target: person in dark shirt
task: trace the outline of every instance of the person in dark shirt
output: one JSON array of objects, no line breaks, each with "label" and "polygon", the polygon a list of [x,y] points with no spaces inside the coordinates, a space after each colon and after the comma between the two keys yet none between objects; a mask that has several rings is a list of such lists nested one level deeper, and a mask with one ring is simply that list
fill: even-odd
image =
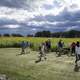
[{"label": "person in dark shirt", "polygon": [[47,50],[48,53],[51,49],[51,42],[49,38],[45,43]]},{"label": "person in dark shirt", "polygon": [[74,42],[72,42],[71,47],[71,57],[74,53],[75,55],[75,51],[76,43]]},{"label": "person in dark shirt", "polygon": [[63,48],[64,44],[65,43],[61,40],[59,40],[58,44],[58,48]]},{"label": "person in dark shirt", "polygon": [[21,49],[21,54],[25,54],[26,43],[23,41],[21,43],[21,48],[22,50]]},{"label": "person in dark shirt", "polygon": [[61,40],[59,40],[58,44],[57,42],[57,47],[59,52],[58,56],[61,56],[64,45],[64,42]]}]

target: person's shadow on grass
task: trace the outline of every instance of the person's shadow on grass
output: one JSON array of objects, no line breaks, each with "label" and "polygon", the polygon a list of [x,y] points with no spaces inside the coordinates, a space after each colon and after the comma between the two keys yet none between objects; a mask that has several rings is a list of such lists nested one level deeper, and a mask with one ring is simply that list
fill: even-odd
[{"label": "person's shadow on grass", "polygon": [[17,56],[23,55],[30,54],[30,50],[29,52],[22,52],[16,55]]},{"label": "person's shadow on grass", "polygon": [[36,60],[35,63],[37,63],[41,62],[41,60]]},{"label": "person's shadow on grass", "polygon": [[76,65],[75,64],[74,70],[75,72],[80,72],[79,70],[80,68],[80,66]]},{"label": "person's shadow on grass", "polygon": [[25,53],[19,53],[21,54],[17,54],[16,56],[25,55]]}]

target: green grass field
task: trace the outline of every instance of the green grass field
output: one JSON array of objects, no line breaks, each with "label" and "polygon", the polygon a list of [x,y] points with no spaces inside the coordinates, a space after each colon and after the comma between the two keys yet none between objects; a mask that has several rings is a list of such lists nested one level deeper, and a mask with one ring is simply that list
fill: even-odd
[{"label": "green grass field", "polygon": [[9,43],[13,43],[17,42],[15,43],[20,42],[24,40],[25,41],[29,41],[33,43],[39,43],[45,41],[49,39],[53,42],[51,43],[56,43],[56,42],[60,40],[58,39],[62,39],[64,42],[69,43],[74,41],[78,41],[76,40],[80,41],[80,38],[41,38],[37,37],[39,38],[31,37],[0,37],[0,43],[5,43],[5,44]]},{"label": "green grass field", "polygon": [[6,74],[10,79],[11,80],[80,80],[80,72],[74,72],[74,62],[75,58],[73,57],[69,57],[65,55],[64,55],[61,57],[56,57],[55,53],[53,52],[49,54],[47,54],[47,59],[46,61],[42,60],[44,61],[37,63],[34,62],[37,60],[38,52],[32,51],[28,54],[22,55],[18,55],[20,52],[20,48],[1,48],[0,51],[0,74]]},{"label": "green grass field", "polygon": [[64,41],[65,45],[66,46],[70,46],[70,45],[74,40],[74,42],[79,41],[80,41],[80,38],[36,38],[32,37],[34,38],[30,37],[0,37],[0,46],[1,48],[10,47],[18,47],[18,45],[16,44],[18,44],[22,41],[28,41],[34,44],[34,46],[32,47],[35,51],[37,49],[39,44],[42,42],[46,41],[46,40],[50,39],[52,44],[52,48],[56,46],[57,42],[61,39]]},{"label": "green grass field", "polygon": [[[39,52],[33,51],[32,50],[30,54],[22,55],[18,55],[20,52],[20,48],[16,48],[16,47],[16,44],[20,43],[22,41],[28,41],[33,43],[34,45],[35,43],[34,48],[38,48],[38,46],[40,43],[45,41],[49,39],[47,38],[35,38],[19,37],[0,37],[0,48],[1,46],[0,51],[0,73],[2,74],[6,74],[10,79],[11,80],[80,80],[80,73],[78,72],[79,73],[74,72],[74,62],[75,58],[73,57],[64,56],[60,57],[61,58],[56,57],[55,53],[53,52],[47,55],[47,61],[43,61],[39,63],[36,64],[35,62],[37,59],[38,54],[37,53]],[[80,41],[80,38],[61,38],[64,42],[67,45],[65,46],[69,46],[71,43],[72,42]],[[60,38],[50,38],[52,43],[52,47],[55,47]],[[15,48],[13,48],[10,47],[15,47]],[[6,47],[4,48],[1,47]],[[11,48],[7,48],[9,47]]]}]

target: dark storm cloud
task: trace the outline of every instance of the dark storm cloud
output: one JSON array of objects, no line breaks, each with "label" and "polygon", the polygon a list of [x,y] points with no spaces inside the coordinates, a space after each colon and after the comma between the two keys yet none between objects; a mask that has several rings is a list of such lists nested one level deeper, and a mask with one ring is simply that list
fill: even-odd
[{"label": "dark storm cloud", "polygon": [[80,19],[80,9],[79,11],[71,12],[70,12],[65,8],[59,15],[53,16],[55,15],[52,15],[48,14],[50,15],[40,16],[34,16],[36,17],[30,20],[39,21],[47,21],[52,22],[56,21],[59,22],[64,21],[62,22],[67,21],[79,21]]},{"label": "dark storm cloud", "polygon": [[17,7],[17,8],[21,7],[25,4],[25,0],[0,0],[0,6],[13,7]]},{"label": "dark storm cloud", "polygon": [[18,24],[18,22],[16,20],[12,19],[4,18],[0,18],[0,29],[1,27],[2,26],[7,25]]},{"label": "dark storm cloud", "polygon": [[[66,7],[60,14],[55,16],[54,15],[45,15],[45,16],[35,16],[35,18],[31,19],[31,21],[37,21],[37,22],[42,22],[43,20],[44,24],[42,26],[44,26],[46,30],[46,26],[50,27],[48,29],[53,30],[53,31],[56,30],[56,31],[63,31],[73,26],[78,26],[75,28],[74,29],[80,29],[80,10],[73,12],[68,11]],[[52,23],[58,22],[56,24],[51,24]],[[47,21],[51,23],[45,23]],[[72,29],[73,29],[73,28]]]}]

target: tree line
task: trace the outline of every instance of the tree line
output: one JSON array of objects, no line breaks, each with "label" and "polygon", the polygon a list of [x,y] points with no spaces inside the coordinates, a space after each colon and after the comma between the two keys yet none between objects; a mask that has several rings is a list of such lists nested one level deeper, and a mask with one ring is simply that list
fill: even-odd
[{"label": "tree line", "polygon": [[58,37],[69,38],[80,37],[80,31],[72,30],[64,32],[58,32],[52,33],[49,31],[45,31],[37,32],[35,35],[35,37],[53,37],[60,38]]},{"label": "tree line", "polygon": [[[60,37],[65,38],[69,38],[80,37],[80,31],[74,30],[69,30],[71,31],[61,32],[57,32],[53,33],[49,31],[41,31],[37,32],[33,35],[30,34],[26,35],[26,37],[54,37],[59,38]],[[24,35],[20,34],[16,34],[15,33],[11,34],[2,34],[4,35],[0,34],[0,37],[4,36],[5,37],[12,37],[10,36],[15,37],[24,37]]]},{"label": "tree line", "polygon": [[10,36],[15,37],[23,37],[23,35],[19,34],[13,34],[15,33],[11,34],[5,33],[7,34],[0,34],[0,37],[12,37]]}]

